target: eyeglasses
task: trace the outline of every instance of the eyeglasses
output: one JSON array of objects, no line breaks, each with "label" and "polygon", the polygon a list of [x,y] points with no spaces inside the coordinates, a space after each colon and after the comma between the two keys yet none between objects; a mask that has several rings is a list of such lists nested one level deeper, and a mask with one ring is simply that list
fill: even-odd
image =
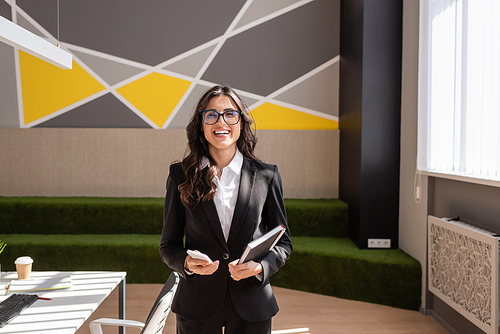
[{"label": "eyeglasses", "polygon": [[204,110],[200,111],[200,114],[203,121],[205,123],[208,125],[212,125],[218,122],[220,116],[222,116],[225,122],[229,125],[236,125],[240,120],[242,111],[232,110],[227,110],[222,113],[220,113],[213,109]]}]

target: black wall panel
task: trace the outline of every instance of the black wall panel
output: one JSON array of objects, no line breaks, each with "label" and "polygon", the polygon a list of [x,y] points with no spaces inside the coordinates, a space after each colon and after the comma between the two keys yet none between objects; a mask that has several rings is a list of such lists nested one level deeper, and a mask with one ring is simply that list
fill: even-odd
[{"label": "black wall panel", "polygon": [[350,210],[350,236],[359,248],[367,248],[369,238],[391,239],[391,248],[398,248],[399,184],[401,87],[402,25],[402,2],[392,0],[368,1],[358,0],[341,2],[341,15],[340,116],[340,198],[348,203]]}]

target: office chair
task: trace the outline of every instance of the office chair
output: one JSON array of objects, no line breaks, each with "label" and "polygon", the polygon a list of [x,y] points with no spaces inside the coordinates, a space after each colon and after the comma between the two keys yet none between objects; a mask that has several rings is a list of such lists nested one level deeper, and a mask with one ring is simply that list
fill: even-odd
[{"label": "office chair", "polygon": [[171,304],[180,280],[179,276],[176,272],[172,272],[156,300],[149,314],[145,323],[131,320],[102,318],[92,321],[89,325],[92,334],[103,334],[101,325],[107,325],[142,328],[140,334],[148,334],[161,333],[171,308]]}]

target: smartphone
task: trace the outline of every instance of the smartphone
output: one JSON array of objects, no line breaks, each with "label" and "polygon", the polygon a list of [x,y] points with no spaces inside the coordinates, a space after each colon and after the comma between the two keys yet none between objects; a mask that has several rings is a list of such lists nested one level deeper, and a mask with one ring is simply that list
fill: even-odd
[{"label": "smartphone", "polygon": [[204,260],[208,261],[211,264],[213,262],[208,255],[205,254],[198,251],[191,250],[187,250],[188,255],[195,259]]}]

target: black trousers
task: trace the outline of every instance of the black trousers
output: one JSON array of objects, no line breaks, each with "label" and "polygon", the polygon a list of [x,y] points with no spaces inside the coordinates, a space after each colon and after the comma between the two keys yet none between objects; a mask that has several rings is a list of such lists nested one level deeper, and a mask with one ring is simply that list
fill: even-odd
[{"label": "black trousers", "polygon": [[228,290],[225,299],[220,311],[215,317],[205,322],[200,322],[190,321],[176,315],[177,329],[177,334],[250,334],[271,334],[271,330],[272,318],[261,322],[250,322],[243,319],[238,315],[234,309]]}]

